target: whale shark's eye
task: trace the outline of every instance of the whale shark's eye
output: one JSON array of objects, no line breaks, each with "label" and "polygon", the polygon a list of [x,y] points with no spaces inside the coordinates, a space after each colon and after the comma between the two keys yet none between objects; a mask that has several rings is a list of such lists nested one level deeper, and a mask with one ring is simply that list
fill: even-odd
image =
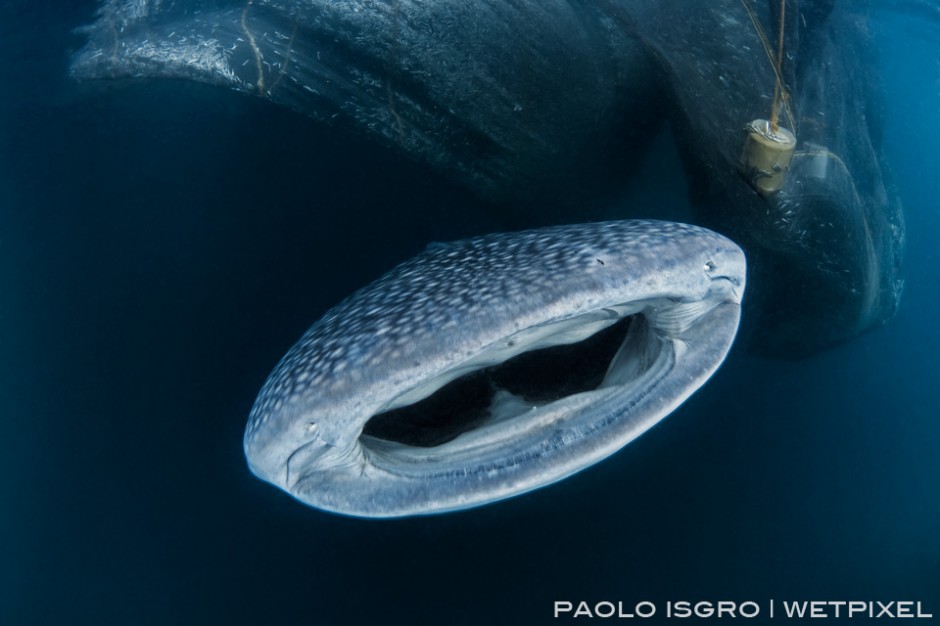
[{"label": "whale shark's eye", "polygon": [[713,261],[709,260],[710,261],[706,261],[703,267],[703,271],[706,273],[711,273],[715,268],[715,264]]}]

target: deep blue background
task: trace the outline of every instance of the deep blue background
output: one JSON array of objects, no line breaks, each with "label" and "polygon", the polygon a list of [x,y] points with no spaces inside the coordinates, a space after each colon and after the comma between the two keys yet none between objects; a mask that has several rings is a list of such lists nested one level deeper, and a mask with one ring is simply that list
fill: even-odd
[{"label": "deep blue background", "polygon": [[[940,354],[938,239],[940,232],[940,126],[940,25],[926,12],[878,11],[874,28],[889,86],[885,149],[896,171],[908,218],[907,286],[899,316],[883,328],[812,359],[794,362],[762,361],[735,350],[718,375],[673,416],[615,457],[549,489],[500,504],[453,515],[385,522],[351,520],[308,509],[249,475],[241,450],[242,429],[251,404],[270,368],[309,324],[339,299],[431,242],[498,230],[499,216],[463,191],[343,128],[325,129],[277,107],[227,91],[172,81],[102,86],[76,86],[66,76],[68,56],[82,41],[71,29],[92,19],[94,3],[3,1],[0,17],[0,624],[332,624],[549,623],[552,600],[801,599],[923,600],[940,620]],[[647,180],[626,193],[633,216],[652,201],[682,212],[677,159],[665,135],[650,154]]]}]

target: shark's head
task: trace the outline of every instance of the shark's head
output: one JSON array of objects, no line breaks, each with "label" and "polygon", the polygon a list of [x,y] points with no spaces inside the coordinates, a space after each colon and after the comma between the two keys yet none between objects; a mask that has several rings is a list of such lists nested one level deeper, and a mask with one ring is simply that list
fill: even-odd
[{"label": "shark's head", "polygon": [[382,517],[429,513],[465,508],[508,497],[554,482],[613,453],[672,411],[713,373],[726,355],[737,329],[745,280],[745,261],[741,250],[728,239],[699,227],[664,222],[629,221],[589,224],[492,235],[432,247],[346,299],[315,324],[285,356],[265,384],[252,411],[245,435],[245,449],[252,472],[313,506],[351,515]]}]

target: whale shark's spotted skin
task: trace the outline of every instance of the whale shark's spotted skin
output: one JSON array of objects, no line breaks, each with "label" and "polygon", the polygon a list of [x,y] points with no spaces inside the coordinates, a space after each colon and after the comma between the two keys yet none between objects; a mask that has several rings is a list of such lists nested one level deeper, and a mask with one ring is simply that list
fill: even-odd
[{"label": "whale shark's spotted skin", "polygon": [[[264,386],[251,413],[245,435],[245,451],[253,472],[311,505],[346,514],[379,517],[448,511],[494,501],[553,482],[614,452],[663,417],[707,379],[724,358],[737,328],[745,265],[742,251],[726,238],[697,226],[653,221],[621,221],[545,228],[517,233],[494,234],[431,247],[343,301],[312,326],[280,362]],[[528,403],[503,391],[480,424],[439,445],[424,447],[362,434],[371,417],[420,402],[451,381],[505,362],[530,350],[579,342],[628,316],[637,317],[599,387],[546,403]]]}]

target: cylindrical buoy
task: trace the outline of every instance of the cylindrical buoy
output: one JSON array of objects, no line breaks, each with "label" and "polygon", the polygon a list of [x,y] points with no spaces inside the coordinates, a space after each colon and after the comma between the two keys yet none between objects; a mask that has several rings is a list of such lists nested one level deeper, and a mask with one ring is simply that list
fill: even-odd
[{"label": "cylindrical buoy", "polygon": [[762,196],[766,197],[778,191],[783,185],[785,175],[796,145],[796,139],[793,133],[782,127],[773,128],[769,121],[762,119],[755,119],[746,126],[747,136],[741,158],[741,165],[749,182]]}]

